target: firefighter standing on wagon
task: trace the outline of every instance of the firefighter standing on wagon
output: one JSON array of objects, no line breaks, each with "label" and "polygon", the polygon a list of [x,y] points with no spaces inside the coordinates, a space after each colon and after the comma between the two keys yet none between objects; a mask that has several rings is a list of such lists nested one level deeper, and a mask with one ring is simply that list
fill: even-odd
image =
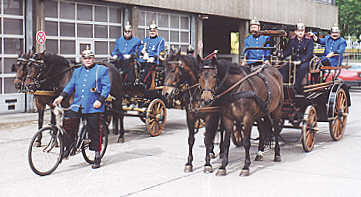
[{"label": "firefighter standing on wagon", "polygon": [[139,48],[141,43],[139,39],[133,36],[132,30],[132,26],[128,23],[124,28],[124,32],[122,37],[121,37],[116,40],[115,47],[112,53],[112,58],[113,60],[117,60],[117,67],[122,69],[123,75],[123,83],[125,86],[129,85],[133,85],[136,78],[135,63],[134,65],[138,52],[139,52]]},{"label": "firefighter standing on wagon", "polygon": [[[271,40],[269,36],[264,36],[259,34],[260,28],[260,23],[259,21],[254,19],[250,21],[250,29],[251,35],[247,37],[244,41],[244,48],[246,49],[252,47],[264,47],[270,44],[265,43]],[[249,65],[259,65],[265,63],[269,63],[270,55],[270,51],[268,50],[246,50],[244,56],[243,65],[247,63]]]},{"label": "firefighter standing on wagon", "polygon": [[[296,38],[290,39],[287,47],[282,56],[285,57],[291,56],[293,63],[297,65],[296,68],[296,76],[295,85],[296,91],[299,95],[303,93],[302,86],[302,82],[308,71],[309,63],[313,56],[313,40],[309,39],[305,37],[305,27],[303,23],[298,23],[296,31],[295,30]],[[285,66],[280,69],[283,76],[284,83],[289,83],[289,72],[290,66]]]},{"label": "firefighter standing on wagon", "polygon": [[319,38],[314,34],[311,32],[309,33],[311,37],[312,37],[314,41],[320,44],[325,45],[325,49],[324,54],[322,61],[323,65],[327,66],[331,66],[334,67],[342,65],[343,55],[347,45],[346,41],[341,37],[340,36],[340,31],[338,27],[339,26],[335,26],[331,28],[330,35],[329,35],[324,38]]},{"label": "firefighter standing on wagon", "polygon": [[155,66],[160,64],[160,62],[159,58],[161,53],[164,49],[165,42],[164,39],[159,36],[158,35],[158,26],[153,22],[149,27],[149,37],[143,39],[141,49],[140,47],[141,57],[140,56],[139,60],[141,63],[142,67],[142,71],[140,74],[140,79],[141,83],[144,83],[146,89],[149,89],[152,81],[151,71],[155,69]]}]

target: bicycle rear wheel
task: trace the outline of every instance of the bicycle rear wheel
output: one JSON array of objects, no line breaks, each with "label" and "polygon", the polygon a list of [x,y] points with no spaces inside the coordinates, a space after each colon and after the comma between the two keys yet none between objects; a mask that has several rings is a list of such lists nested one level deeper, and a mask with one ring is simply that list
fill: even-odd
[{"label": "bicycle rear wheel", "polygon": [[[89,146],[90,140],[88,136],[88,132],[86,132],[85,139],[84,137],[82,148],[82,153],[83,157],[87,163],[92,164],[94,164],[95,156],[95,152],[90,150],[89,151]],[[102,159],[104,155],[108,145],[108,132],[109,134],[108,128],[104,128],[107,130],[102,133],[101,144],[101,149],[100,153]],[[85,129],[85,127],[83,127],[81,133],[83,133]]]},{"label": "bicycle rear wheel", "polygon": [[[58,132],[56,127],[44,127],[35,134],[32,139],[29,146],[28,151],[28,160],[31,170],[35,173],[41,176],[49,175],[56,170],[62,159],[63,149],[63,143],[61,139],[61,134]],[[36,147],[34,144],[38,138],[40,138],[39,143],[40,141],[40,147]]]}]

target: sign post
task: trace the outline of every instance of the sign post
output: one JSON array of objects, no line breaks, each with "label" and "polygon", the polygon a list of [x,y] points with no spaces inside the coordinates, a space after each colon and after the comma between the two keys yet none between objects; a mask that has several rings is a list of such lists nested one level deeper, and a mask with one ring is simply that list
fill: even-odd
[{"label": "sign post", "polygon": [[38,31],[36,35],[36,40],[39,45],[44,45],[46,41],[46,36],[45,32],[41,31]]}]

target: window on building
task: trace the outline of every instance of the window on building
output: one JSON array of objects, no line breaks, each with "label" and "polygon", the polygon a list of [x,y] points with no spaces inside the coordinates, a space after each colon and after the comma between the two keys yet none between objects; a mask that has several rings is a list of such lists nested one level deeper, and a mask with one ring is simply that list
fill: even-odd
[{"label": "window on building", "polygon": [[73,2],[58,0],[47,0],[45,3],[45,10],[53,10],[51,11],[45,11],[45,31],[47,34],[46,49],[51,52],[65,57],[69,60],[80,59],[81,46],[89,46],[96,54],[96,59],[106,59],[112,50],[116,39],[121,36],[122,28],[122,15],[123,11],[121,7],[106,5],[97,5],[89,3],[79,2]]},{"label": "window on building", "polygon": [[165,40],[167,46],[178,48],[182,48],[184,52],[190,43],[190,17],[186,15],[177,14],[161,12],[143,11],[139,11],[138,35],[139,39],[143,39],[149,35],[148,29],[149,25],[155,22],[159,27],[159,36]]},{"label": "window on building", "polygon": [[18,92],[15,89],[13,82],[15,75],[11,70],[11,66],[15,63],[17,57],[20,52],[24,52],[24,42],[25,38],[24,33],[24,0],[0,0],[1,13],[0,18],[0,39],[1,43],[0,50],[0,94],[14,93]]}]

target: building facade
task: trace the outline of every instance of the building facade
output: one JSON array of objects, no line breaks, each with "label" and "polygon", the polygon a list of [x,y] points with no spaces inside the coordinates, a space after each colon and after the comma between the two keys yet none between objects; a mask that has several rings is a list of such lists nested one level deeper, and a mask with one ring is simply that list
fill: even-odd
[{"label": "building facade", "polygon": [[[334,0],[228,0],[224,1],[204,0],[105,0],[99,1],[85,0],[0,0],[1,61],[0,86],[0,113],[29,111],[33,109],[31,96],[16,92],[13,82],[15,75],[11,70],[11,65],[15,63],[19,53],[28,51],[34,47],[38,52],[44,50],[64,56],[70,61],[79,60],[81,51],[88,47],[95,51],[97,59],[107,59],[113,49],[116,40],[122,33],[122,28],[128,21],[132,24],[136,36],[142,39],[148,35],[147,26],[153,22],[158,23],[160,36],[165,39],[167,48],[171,46],[185,50],[189,44],[193,46],[200,55],[206,55],[217,48],[223,56],[237,61],[240,54],[231,54],[231,34],[236,33],[239,39],[238,51],[242,51],[243,40],[248,34],[248,23],[251,19],[255,18],[261,21],[264,28],[273,27],[291,27],[298,22],[302,22],[311,29],[325,30],[337,23],[338,13]],[[35,36],[38,31],[44,31],[46,35],[46,42],[42,46],[35,41]]]}]

